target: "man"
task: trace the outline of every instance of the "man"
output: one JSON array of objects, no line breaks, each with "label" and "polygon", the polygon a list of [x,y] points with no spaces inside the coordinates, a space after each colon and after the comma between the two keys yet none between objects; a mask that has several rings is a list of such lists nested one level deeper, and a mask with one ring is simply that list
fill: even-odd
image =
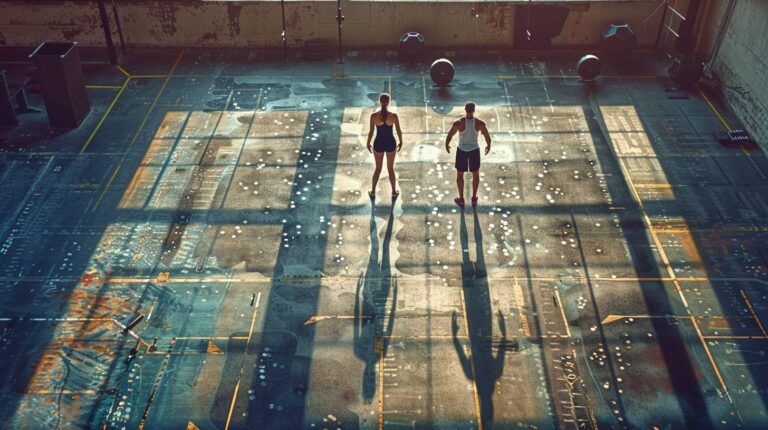
[{"label": "man", "polygon": [[465,206],[464,193],[464,174],[468,169],[472,174],[473,179],[471,203],[473,207],[477,205],[477,192],[479,185],[480,151],[478,143],[478,133],[482,133],[486,142],[485,155],[489,153],[491,146],[491,138],[484,122],[474,116],[475,108],[475,103],[469,101],[465,106],[466,116],[455,121],[446,138],[445,149],[450,153],[450,143],[453,136],[459,132],[459,142],[456,157],[455,165],[457,172],[457,182],[459,197],[454,199],[455,203],[461,207]]}]

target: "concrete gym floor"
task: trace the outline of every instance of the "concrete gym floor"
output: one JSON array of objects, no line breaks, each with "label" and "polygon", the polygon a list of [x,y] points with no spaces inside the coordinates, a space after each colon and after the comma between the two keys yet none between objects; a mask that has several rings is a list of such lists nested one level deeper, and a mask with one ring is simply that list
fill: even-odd
[{"label": "concrete gym floor", "polygon": [[[350,54],[344,65],[263,59],[248,51],[154,51],[132,53],[119,68],[87,64],[86,74],[93,111],[78,130],[51,132],[44,114],[25,114],[19,127],[1,130],[0,168],[0,422],[4,428],[256,429],[765,428],[768,342],[768,160],[757,147],[721,147],[711,132],[740,124],[707,93],[672,89],[660,62],[645,56],[606,71],[591,87],[574,79],[575,53],[530,57],[456,57],[457,75],[450,89],[433,89],[424,64],[405,66],[390,58]],[[491,155],[484,157],[478,209],[455,207],[453,156],[443,151],[444,134],[467,100],[475,100],[495,139]],[[396,161],[402,196],[392,203],[385,170],[373,206],[366,194],[374,161],[364,148],[368,117],[380,92],[390,91],[404,131],[404,146]],[[139,315],[145,316],[131,331],[123,329]]]}]

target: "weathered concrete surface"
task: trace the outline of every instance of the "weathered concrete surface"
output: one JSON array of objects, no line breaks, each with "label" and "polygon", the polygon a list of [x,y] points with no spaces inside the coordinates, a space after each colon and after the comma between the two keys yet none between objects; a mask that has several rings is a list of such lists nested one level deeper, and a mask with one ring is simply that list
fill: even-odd
[{"label": "weathered concrete surface", "polygon": [[[77,131],[50,132],[43,114],[22,114],[23,124],[0,135],[0,420],[6,428],[185,428],[190,422],[199,429],[582,428],[763,428],[766,421],[765,371],[768,208],[765,202],[768,160],[758,149],[719,147],[709,132],[719,121],[698,93],[668,94],[666,79],[636,74],[660,68],[654,60],[637,60],[630,78],[613,69],[595,86],[586,87],[573,76],[574,58],[461,60],[454,85],[440,91],[423,77],[424,63],[410,69],[387,58],[349,58],[343,69],[331,62],[295,63],[259,58],[255,67],[249,50],[141,51],[122,66],[131,76],[108,67],[86,71],[95,111]],[[443,136],[467,99],[475,100],[495,139],[491,154],[483,159],[478,209],[455,207],[452,156],[443,150]],[[390,91],[405,134],[396,165],[401,196],[393,202],[386,176],[379,184],[375,203],[366,196],[373,161],[364,146],[368,117],[380,92]],[[145,318],[126,334],[123,327],[141,313]]]},{"label": "weathered concrete surface", "polygon": [[[347,1],[343,3],[344,25],[344,46],[351,48],[395,48],[400,36],[407,31],[421,31],[433,47],[508,47],[512,45],[515,26],[516,5],[512,2],[491,2]],[[173,46],[280,47],[282,31],[280,1],[216,2],[163,0],[159,1],[123,0],[118,3],[126,44],[133,46]],[[0,46],[31,46],[45,40],[74,40],[85,46],[104,46],[104,41],[95,1],[34,2],[2,0],[0,4],[4,12],[0,15]],[[582,3],[572,7],[567,1],[561,3],[572,9],[560,35],[551,42],[556,46],[595,45],[608,24],[628,22],[637,29],[640,46],[653,46],[661,17],[655,1],[625,1]],[[336,3],[332,1],[290,1],[286,3],[287,45],[300,48],[306,40],[316,38],[337,39]],[[683,9],[689,0],[679,0],[677,5]]]}]

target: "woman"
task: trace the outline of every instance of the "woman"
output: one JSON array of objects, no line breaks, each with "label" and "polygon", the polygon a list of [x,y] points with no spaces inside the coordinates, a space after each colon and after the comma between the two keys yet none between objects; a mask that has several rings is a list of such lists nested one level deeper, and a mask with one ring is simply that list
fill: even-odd
[{"label": "woman", "polygon": [[[382,93],[379,97],[379,101],[381,105],[381,109],[377,112],[372,113],[370,117],[370,125],[367,142],[367,149],[374,154],[376,168],[373,173],[371,190],[369,191],[369,195],[372,199],[375,198],[375,192],[381,171],[384,155],[386,152],[388,174],[391,185],[393,199],[399,196],[400,192],[396,185],[396,176],[394,170],[394,163],[396,152],[399,152],[402,146],[402,136],[398,116],[394,113],[389,112],[387,108],[390,101],[390,96],[386,93]],[[393,134],[393,126],[396,127],[399,143],[397,145]],[[371,142],[374,131],[374,125],[376,130],[376,137],[372,147]]]}]

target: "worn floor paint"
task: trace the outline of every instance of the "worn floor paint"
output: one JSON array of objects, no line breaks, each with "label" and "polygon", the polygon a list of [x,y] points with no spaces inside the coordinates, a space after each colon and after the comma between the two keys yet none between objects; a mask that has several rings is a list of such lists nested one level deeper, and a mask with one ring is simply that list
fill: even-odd
[{"label": "worn floor paint", "polygon": [[[596,85],[586,86],[573,79],[573,58],[563,55],[540,59],[458,59],[456,79],[450,89],[433,88],[421,65],[400,65],[388,59],[350,55],[346,64],[282,62],[235,50],[133,53],[120,68],[90,66],[86,71],[93,111],[79,130],[50,133],[44,115],[24,114],[21,126],[0,133],[0,420],[3,428],[395,429],[404,428],[764,428],[766,421],[768,281],[768,161],[758,149],[720,147],[710,132],[739,124],[728,111],[713,112],[698,91],[671,92],[652,59],[614,69]],[[452,155],[443,150],[444,135],[467,101],[474,100],[494,139],[491,155],[483,158],[478,208],[460,209],[451,202],[456,193]],[[400,197],[393,202],[384,171],[373,204],[366,194],[374,161],[364,148],[368,118],[380,91],[390,91],[404,131],[403,151],[396,156]]]}]

